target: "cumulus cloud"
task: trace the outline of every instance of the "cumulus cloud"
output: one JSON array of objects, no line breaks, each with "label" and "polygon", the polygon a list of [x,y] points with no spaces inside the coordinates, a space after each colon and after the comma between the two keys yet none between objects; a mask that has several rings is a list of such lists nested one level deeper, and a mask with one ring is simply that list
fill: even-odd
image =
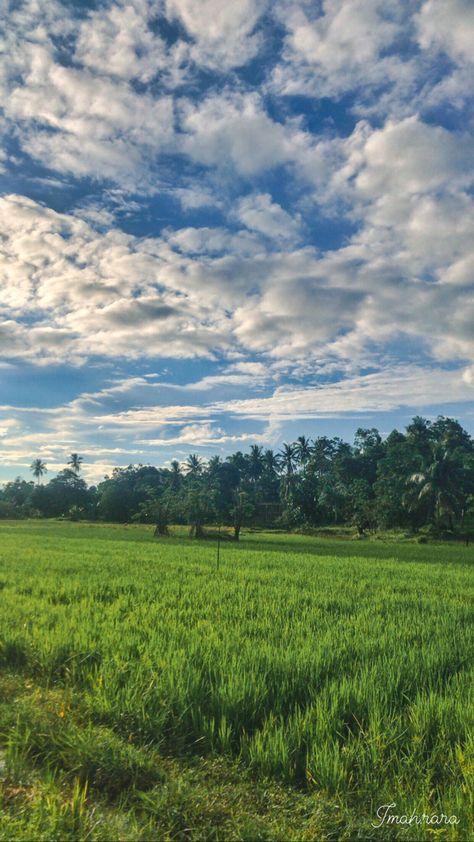
[{"label": "cumulus cloud", "polygon": [[38,360],[43,356],[47,358],[77,358],[95,355],[137,357],[163,353],[181,356],[212,355],[214,349],[228,344],[222,312],[214,314],[207,304],[198,302],[196,295],[186,295],[178,279],[166,278],[166,263],[175,274],[180,274],[180,257],[161,241],[146,243],[113,229],[104,235],[98,234],[85,222],[76,217],[59,214],[23,197],[11,196],[0,201],[4,235],[1,251],[3,274],[0,303],[6,313],[17,317],[6,317],[1,329],[2,349],[4,356],[25,356]]},{"label": "cumulus cloud", "polygon": [[[119,459],[121,444],[105,436],[141,436],[184,445],[205,440],[225,449],[232,436],[262,435],[262,426],[290,414],[353,410],[374,411],[415,401],[417,391],[431,402],[435,383],[454,399],[469,400],[474,358],[474,236],[472,114],[472,7],[466,0],[325,0],[317,5],[301,0],[252,0],[231,4],[185,0],[114,0],[85,9],[49,0],[25,0],[11,5],[0,51],[0,97],[4,110],[0,131],[7,138],[1,163],[18,192],[1,198],[0,346],[3,360],[82,365],[91,360],[158,371],[160,358],[207,360],[197,377],[131,376],[63,407],[65,421],[37,412],[41,431],[19,430],[18,460],[42,432],[53,465],[61,458],[55,448],[83,444],[95,459],[93,436],[103,427],[103,447]],[[284,381],[315,383],[322,373],[344,383],[289,390]],[[10,439],[18,418],[6,409],[2,440]],[[147,446],[129,438],[127,452],[145,460]],[[371,379],[356,380],[362,366],[379,372]],[[235,429],[248,416],[251,429]]]},{"label": "cumulus cloud", "polygon": [[241,94],[229,92],[211,96],[197,104],[189,102],[183,104],[182,127],[185,132],[182,145],[182,150],[194,160],[207,166],[233,166],[241,175],[249,177],[271,168],[294,160],[299,146],[305,143],[305,135],[295,126],[285,125],[275,121],[267,114],[260,97],[254,93]]},{"label": "cumulus cloud", "polygon": [[299,231],[301,224],[301,217],[299,213],[293,216],[288,213],[277,203],[273,202],[270,194],[254,194],[244,197],[239,201],[235,211],[236,218],[248,228],[256,231],[272,239],[281,240],[297,240],[299,236]]},{"label": "cumulus cloud", "polygon": [[25,50],[25,65],[21,84],[12,79],[5,105],[6,117],[18,123],[24,149],[33,157],[51,168],[78,176],[91,176],[111,179],[129,188],[145,187],[149,171],[149,163],[173,138],[173,102],[166,96],[154,98],[144,94],[139,96],[125,83],[95,76],[86,71],[60,65],[54,62],[49,48],[41,44],[31,44]]},{"label": "cumulus cloud", "polygon": [[436,48],[444,51],[455,61],[474,62],[473,46],[474,42],[474,7],[470,0],[427,0],[423,4],[417,19],[419,43],[424,48]]},{"label": "cumulus cloud", "polygon": [[182,42],[170,49],[166,43],[152,27],[154,17],[161,11],[160,4],[151,3],[146,0],[127,0],[127,2],[118,2],[92,11],[80,25],[75,46],[74,55],[76,62],[93,71],[125,80],[136,79],[143,83],[147,83],[159,74],[164,74],[164,83],[177,84],[181,80],[182,64],[186,47]]},{"label": "cumulus cloud", "polygon": [[[191,79],[193,66],[204,65],[221,73],[250,60],[259,48],[260,38],[253,32],[265,7],[263,0],[248,0],[244,3],[224,6],[208,0],[198,8],[185,0],[169,0],[155,4],[144,0],[120,1],[74,16],[65,4],[25,1],[21,7],[12,9],[0,67],[0,100],[4,108],[8,127],[13,125],[22,150],[46,167],[81,178],[88,177],[110,180],[130,191],[154,192],[164,180],[159,170],[159,155],[181,151],[181,136],[176,134],[174,104],[170,94]],[[192,143],[182,145],[185,153],[189,145],[193,159],[206,161],[209,154],[202,151],[207,139],[199,131],[199,116],[192,115],[187,112]],[[159,34],[160,23],[170,24],[180,22],[182,33],[171,42]],[[272,122],[262,114],[253,116],[254,128],[270,131]],[[242,116],[242,145],[252,126],[252,117],[247,106],[247,117]],[[237,142],[234,148],[236,163],[240,160]],[[65,40],[69,50],[68,59],[64,60]]]},{"label": "cumulus cloud", "polygon": [[[313,98],[353,96],[352,110],[356,114],[378,118],[382,115],[400,118],[412,114],[415,110],[424,113],[441,104],[450,108],[462,108],[472,93],[472,64],[473,18],[472,4],[467,0],[427,0],[423,3],[403,0],[326,0],[317,6],[298,0],[281,0],[277,8],[285,34],[283,53],[271,74],[271,89],[285,96],[302,95]],[[459,66],[452,69],[445,69],[440,79],[438,60],[441,51]]]},{"label": "cumulus cloud", "polygon": [[[4,316],[0,334],[4,357],[25,357],[36,360],[67,359],[78,361],[93,355],[134,359],[162,355],[180,357],[206,356],[211,359],[217,353],[261,353],[296,363],[308,357],[351,359],[364,356],[368,343],[376,342],[381,348],[394,337],[404,334],[419,338],[437,359],[474,358],[474,346],[471,328],[473,300],[472,255],[474,207],[469,193],[454,189],[458,162],[434,168],[413,167],[412,156],[423,156],[423,146],[410,150],[407,163],[400,151],[401,182],[394,177],[378,148],[380,138],[369,136],[358,154],[356,168],[352,152],[350,185],[363,223],[349,243],[323,255],[311,248],[285,243],[276,251],[266,246],[268,227],[259,241],[259,231],[231,233],[220,229],[180,229],[159,238],[140,239],[115,229],[99,234],[85,220],[52,211],[26,198],[11,196],[0,201],[5,236],[1,248],[4,281],[0,301]],[[256,197],[238,206],[244,217],[250,212],[254,227],[272,224],[274,207],[266,196],[263,207]],[[449,324],[443,317],[449,306]]]},{"label": "cumulus cloud", "polygon": [[358,133],[362,146],[354,145],[349,156],[348,167],[353,167],[356,172],[355,184],[358,192],[372,198],[395,192],[407,196],[439,190],[444,187],[453,192],[456,188],[469,186],[474,177],[474,156],[472,140],[467,134],[450,132],[439,126],[427,125],[415,115],[398,122],[388,121],[382,129],[366,133],[361,127]]},{"label": "cumulus cloud", "polygon": [[283,60],[276,68],[273,75],[273,85],[283,94],[304,94],[320,96],[338,96],[362,82],[368,86],[394,84],[403,76],[411,76],[411,72],[396,55],[383,55],[402,32],[405,4],[392,0],[325,0],[319,15],[316,7],[308,4],[283,0],[279,7],[280,16],[286,32]]},{"label": "cumulus cloud", "polygon": [[190,56],[198,64],[214,68],[225,69],[242,66],[254,57],[261,43],[260,35],[254,32],[259,19],[266,7],[266,0],[242,0],[238,3],[223,3],[218,0],[202,0],[198,5],[192,0],[166,0],[166,12],[171,19],[175,18],[179,20],[193,40]]}]

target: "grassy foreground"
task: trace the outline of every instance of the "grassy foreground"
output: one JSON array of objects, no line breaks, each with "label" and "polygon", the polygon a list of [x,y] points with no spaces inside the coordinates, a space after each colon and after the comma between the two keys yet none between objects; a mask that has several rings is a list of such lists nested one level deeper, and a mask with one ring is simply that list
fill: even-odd
[{"label": "grassy foreground", "polygon": [[[471,840],[474,799],[474,547],[375,542],[360,542],[277,535],[244,535],[240,545],[223,544],[220,568],[216,571],[216,546],[211,542],[192,542],[182,537],[153,540],[151,528],[30,522],[0,523],[0,839],[91,840],[253,839],[336,840],[354,839]],[[378,825],[377,808],[395,803],[392,814],[456,815],[456,825]]]}]

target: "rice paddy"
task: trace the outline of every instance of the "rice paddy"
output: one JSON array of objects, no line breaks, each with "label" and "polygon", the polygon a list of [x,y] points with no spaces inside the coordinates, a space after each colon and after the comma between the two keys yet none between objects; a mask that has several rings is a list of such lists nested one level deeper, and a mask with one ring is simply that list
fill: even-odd
[{"label": "rice paddy", "polygon": [[[281,534],[244,534],[240,544],[223,544],[217,569],[215,541],[191,541],[182,534],[156,541],[151,527],[25,522],[0,523],[0,839],[414,839],[473,840],[474,772],[474,548],[461,545],[422,545],[405,541],[347,541]],[[456,817],[456,822],[380,821],[383,804],[398,816]]]}]

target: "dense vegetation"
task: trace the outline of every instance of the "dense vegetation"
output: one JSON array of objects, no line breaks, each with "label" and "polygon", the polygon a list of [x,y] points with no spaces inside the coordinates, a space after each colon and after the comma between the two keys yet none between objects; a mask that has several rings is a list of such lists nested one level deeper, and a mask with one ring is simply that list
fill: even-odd
[{"label": "dense vegetation", "polygon": [[[215,563],[216,546],[204,541],[188,541],[185,528],[157,544],[150,526],[5,521],[0,527],[0,667],[0,839],[383,839],[472,840],[474,727],[473,547],[380,540],[358,542],[271,533],[248,534],[223,548],[219,570]],[[373,828],[379,805],[396,802],[398,814],[455,814],[458,825]]]},{"label": "dense vegetation", "polygon": [[0,493],[0,517],[67,517],[73,519],[96,519],[114,522],[156,522],[159,533],[166,534],[169,522],[190,524],[194,534],[199,538],[206,523],[233,524],[236,539],[242,525],[279,526],[289,528],[352,524],[362,533],[369,529],[400,527],[412,531],[428,525],[436,532],[470,532],[474,510],[474,447],[472,439],[456,420],[440,416],[435,422],[416,416],[403,434],[394,430],[384,441],[376,429],[358,429],[352,446],[337,438],[320,437],[312,441],[303,436],[293,443],[286,443],[278,453],[254,444],[248,453],[237,452],[225,459],[215,456],[206,463],[195,454],[191,454],[184,465],[174,460],[169,467],[137,466],[116,469],[96,487],[88,487],[80,475],[82,458],[73,453],[68,466],[46,484],[39,482],[48,468],[37,458],[31,467],[36,483],[18,479],[5,485]]}]

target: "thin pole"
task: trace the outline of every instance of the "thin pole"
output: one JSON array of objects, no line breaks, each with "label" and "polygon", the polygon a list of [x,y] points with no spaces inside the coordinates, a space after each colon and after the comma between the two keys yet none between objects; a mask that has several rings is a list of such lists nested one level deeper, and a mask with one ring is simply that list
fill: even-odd
[{"label": "thin pole", "polygon": [[220,542],[221,530],[221,526],[219,525],[218,533],[217,546],[217,570],[219,570],[220,554]]}]

